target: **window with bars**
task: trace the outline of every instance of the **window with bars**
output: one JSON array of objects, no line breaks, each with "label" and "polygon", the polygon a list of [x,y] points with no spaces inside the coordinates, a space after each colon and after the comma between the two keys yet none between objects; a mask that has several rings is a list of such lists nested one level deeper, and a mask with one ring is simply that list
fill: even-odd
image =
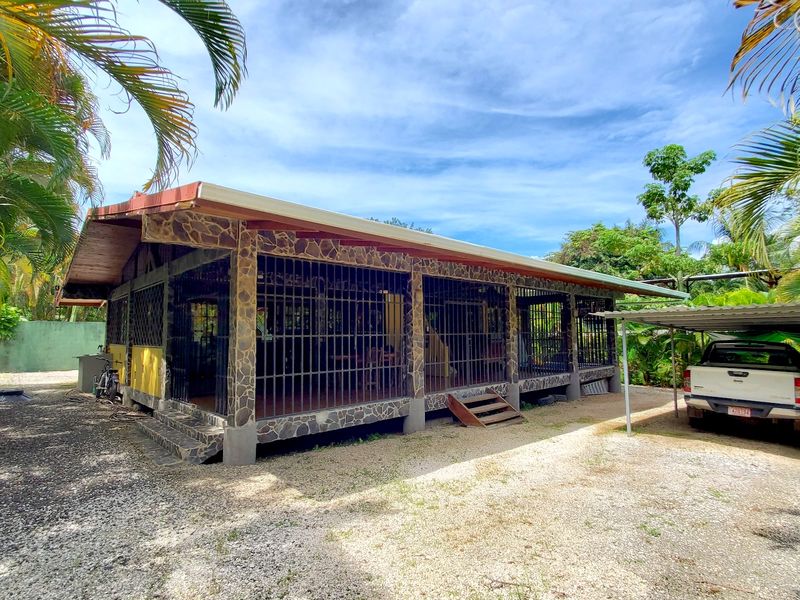
[{"label": "window with bars", "polygon": [[404,305],[408,274],[270,256],[260,256],[258,274],[256,407],[257,417],[296,413],[402,396],[406,393],[405,372]]},{"label": "window with bars", "polygon": [[569,297],[565,294],[552,291],[520,287],[515,289],[518,318],[518,360],[520,378],[529,378],[571,371],[568,325],[569,321]]},{"label": "window with bars", "polygon": [[613,323],[603,318],[592,314],[611,309],[612,300],[603,298],[576,297],[576,331],[578,351],[578,364],[580,368],[588,368],[613,364],[612,346],[613,334]]},{"label": "window with bars", "polygon": [[127,344],[128,314],[128,300],[126,296],[118,299],[110,301],[108,305],[106,330],[107,334],[107,344]]},{"label": "window with bars", "polygon": [[164,290],[163,283],[136,291],[131,295],[130,322],[131,345],[150,346],[161,346],[163,334],[163,304]]},{"label": "window with bars", "polygon": [[423,277],[423,288],[425,324],[425,391],[431,392],[454,388],[501,381],[505,379],[508,288],[506,286],[435,277]]},{"label": "window with bars", "polygon": [[168,364],[170,371],[170,387],[172,398],[194,404],[204,409],[222,414],[227,414],[227,400],[230,275],[230,259],[226,258],[190,270],[172,278],[170,283],[172,316],[170,320],[168,336]]}]

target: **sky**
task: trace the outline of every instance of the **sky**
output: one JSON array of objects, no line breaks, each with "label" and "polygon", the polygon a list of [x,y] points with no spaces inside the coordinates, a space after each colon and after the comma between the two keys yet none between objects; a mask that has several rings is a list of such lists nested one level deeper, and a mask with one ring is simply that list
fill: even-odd
[{"label": "sky", "polygon": [[[720,157],[696,182],[694,191],[703,196],[730,175],[737,142],[782,118],[780,111],[763,96],[726,92],[730,61],[752,9],[734,10],[728,0],[619,0],[615,2],[494,0],[229,0],[247,33],[249,75],[228,111],[213,109],[213,74],[203,46],[189,28],[155,0],[121,2],[119,19],[130,31],[151,37],[164,64],[177,73],[194,103],[200,153],[191,168],[182,168],[177,184],[201,180],[290,201],[364,217],[400,218],[444,235],[529,256],[542,256],[558,248],[566,233],[599,222],[609,225],[645,218],[636,198],[651,179],[641,160],[647,151],[671,143],[683,144],[691,155],[711,149]],[[98,165],[107,203],[124,201],[150,177],[156,147],[147,121],[137,106],[128,110],[112,86],[98,80],[104,119],[112,135],[112,156]],[[683,231],[684,244],[714,238],[708,224],[687,223]]]}]

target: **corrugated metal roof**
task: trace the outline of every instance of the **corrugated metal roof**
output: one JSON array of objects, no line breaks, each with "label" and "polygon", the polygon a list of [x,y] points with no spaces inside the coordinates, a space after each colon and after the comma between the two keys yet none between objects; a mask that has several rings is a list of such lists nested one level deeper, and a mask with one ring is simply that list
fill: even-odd
[{"label": "corrugated metal roof", "polygon": [[698,307],[680,306],[654,310],[620,311],[608,311],[594,314],[607,318],[694,331],[758,331],[780,329],[795,331],[800,330],[800,303],[788,303],[786,304],[763,304],[740,306],[718,306]]}]

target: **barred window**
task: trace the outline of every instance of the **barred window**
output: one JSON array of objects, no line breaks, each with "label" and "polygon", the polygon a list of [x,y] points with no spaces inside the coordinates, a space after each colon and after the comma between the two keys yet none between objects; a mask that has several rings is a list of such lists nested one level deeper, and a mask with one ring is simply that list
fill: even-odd
[{"label": "barred window", "polygon": [[163,331],[163,311],[164,289],[163,284],[153,286],[135,291],[131,297],[131,311],[130,324],[132,345],[153,346],[161,346]]},{"label": "barred window", "polygon": [[520,378],[529,378],[571,371],[568,334],[569,312],[569,299],[567,294],[551,291],[520,287],[516,289],[516,300],[518,315],[518,357]]},{"label": "barred window", "polygon": [[578,354],[578,363],[580,368],[586,368],[609,365],[613,362],[612,350],[613,324],[602,317],[596,316],[591,313],[603,312],[611,309],[611,300],[603,298],[576,297],[576,318]]},{"label": "barred window", "polygon": [[428,392],[501,381],[505,378],[508,287],[507,286],[425,276],[423,280],[425,327],[425,390]]},{"label": "barred window", "polygon": [[128,321],[128,300],[126,296],[118,299],[110,301],[108,305],[107,318],[107,344],[126,344]]}]

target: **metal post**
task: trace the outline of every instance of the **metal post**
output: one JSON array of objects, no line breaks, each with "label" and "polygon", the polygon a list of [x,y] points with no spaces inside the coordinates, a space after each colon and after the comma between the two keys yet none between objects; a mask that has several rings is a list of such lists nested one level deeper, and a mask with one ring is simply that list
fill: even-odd
[{"label": "metal post", "polygon": [[622,345],[623,363],[624,385],[624,394],[626,417],[626,427],[628,436],[632,435],[631,420],[631,413],[629,391],[629,373],[627,347],[627,330],[625,320],[622,320]]},{"label": "metal post", "polygon": [[678,418],[678,399],[677,386],[676,363],[674,333],[674,327],[670,327],[671,358],[672,364],[672,373],[673,395],[675,417]]}]

